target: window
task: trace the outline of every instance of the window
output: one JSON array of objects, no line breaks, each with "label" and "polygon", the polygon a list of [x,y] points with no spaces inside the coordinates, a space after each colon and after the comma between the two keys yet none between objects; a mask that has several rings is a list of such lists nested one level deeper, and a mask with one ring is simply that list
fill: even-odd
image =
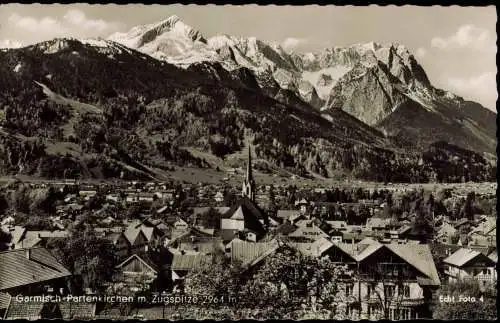
[{"label": "window", "polygon": [[399,289],[401,294],[404,298],[409,298],[410,296],[410,286],[405,284],[400,286],[399,285]]},{"label": "window", "polygon": [[372,295],[373,291],[373,286],[371,285],[367,285],[367,296],[369,299]]},{"label": "window", "polygon": [[394,295],[395,290],[395,286],[393,285],[389,285],[384,287],[384,296],[388,298],[392,298]]},{"label": "window", "polygon": [[488,275],[488,269],[483,269],[483,275]]},{"label": "window", "polygon": [[409,309],[405,308],[402,309],[401,308],[398,314],[399,314],[399,315],[398,319],[403,320],[409,320],[410,318],[410,314]]},{"label": "window", "polygon": [[353,284],[346,284],[346,296],[351,296],[353,292]]},{"label": "window", "polygon": [[371,319],[374,315],[375,317],[376,311],[376,307],[373,305],[368,305],[367,310],[367,314],[369,319]]},{"label": "window", "polygon": [[396,320],[396,310],[394,309],[389,309],[389,319],[392,320]]},{"label": "window", "polygon": [[347,316],[349,319],[354,313],[354,308],[350,305],[349,304],[346,308]]}]

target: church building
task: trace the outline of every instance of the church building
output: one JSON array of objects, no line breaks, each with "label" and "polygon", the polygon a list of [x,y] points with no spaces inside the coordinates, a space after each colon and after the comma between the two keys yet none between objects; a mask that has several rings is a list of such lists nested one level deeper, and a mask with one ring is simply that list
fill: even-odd
[{"label": "church building", "polygon": [[226,212],[222,215],[221,222],[221,233],[223,240],[230,241],[236,237],[246,240],[257,241],[266,234],[269,223],[268,215],[255,203],[255,194],[256,190],[255,183],[252,172],[252,164],[250,146],[248,153],[248,158],[246,176],[242,186],[242,197]]}]

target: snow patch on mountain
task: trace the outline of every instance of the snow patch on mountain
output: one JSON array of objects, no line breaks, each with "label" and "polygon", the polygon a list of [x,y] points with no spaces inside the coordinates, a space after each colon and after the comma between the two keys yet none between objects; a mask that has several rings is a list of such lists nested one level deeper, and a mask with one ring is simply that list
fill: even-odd
[{"label": "snow patch on mountain", "polygon": [[64,49],[69,48],[70,45],[69,42],[71,39],[67,39],[57,38],[50,41],[48,41],[40,43],[34,45],[32,45],[41,49],[43,53],[48,54],[53,54],[58,52]]},{"label": "snow patch on mountain", "polygon": [[425,102],[428,100],[424,100],[422,96],[417,93],[413,92],[408,92],[404,94],[404,95],[416,102],[418,103],[429,112],[438,113],[437,111],[431,102]]},{"label": "snow patch on mountain", "polygon": [[108,43],[104,40],[99,38],[93,39],[95,38],[86,38],[79,40],[84,44],[85,44],[96,47],[108,47]]},{"label": "snow patch on mountain", "polygon": [[346,66],[334,66],[336,67],[331,67],[312,72],[313,71],[306,71],[302,72],[302,78],[307,81],[315,87],[319,97],[322,99],[326,99],[330,93],[333,87],[338,81],[344,75],[352,69]]},{"label": "snow patch on mountain", "polygon": [[113,34],[108,37],[108,41],[113,41],[138,50],[160,60],[164,60],[170,63],[176,64],[187,65],[197,62],[204,61],[218,61],[218,55],[212,50],[207,47],[205,38],[200,32],[187,25],[176,16],[172,16],[167,19],[157,23],[139,26],[133,28],[129,31],[125,33],[118,32]]}]

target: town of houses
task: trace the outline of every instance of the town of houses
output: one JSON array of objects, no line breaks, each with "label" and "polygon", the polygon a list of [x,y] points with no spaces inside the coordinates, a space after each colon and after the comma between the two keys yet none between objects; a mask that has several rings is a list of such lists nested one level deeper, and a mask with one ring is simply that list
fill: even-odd
[{"label": "town of houses", "polygon": [[[30,184],[32,188],[52,188],[64,195],[44,228],[18,225],[15,212],[0,215],[0,227],[10,238],[4,251],[0,251],[0,319],[36,319],[43,318],[84,319],[131,317],[132,313],[113,314],[97,302],[53,303],[38,300],[18,302],[15,295],[94,295],[98,292],[90,288],[80,289],[68,285],[68,279],[79,273],[73,268],[66,268],[63,261],[51,250],[52,242],[71,238],[70,227],[84,221],[98,237],[108,240],[114,247],[115,264],[113,279],[105,283],[108,288],[119,285],[132,292],[183,293],[185,277],[218,252],[249,267],[257,267],[284,244],[308,257],[325,258],[348,267],[355,275],[340,284],[348,298],[346,312],[347,318],[381,319],[380,293],[390,301],[387,305],[388,319],[432,318],[427,306],[443,286],[458,281],[476,281],[483,285],[496,285],[496,214],[474,214],[472,218],[453,219],[445,215],[432,216],[434,235],[431,241],[425,240],[415,224],[415,215],[408,212],[395,216],[387,216],[388,203],[396,204],[397,196],[390,191],[361,189],[347,197],[342,190],[335,190],[334,201],[323,196],[329,188],[298,191],[287,186],[258,186],[253,179],[250,152],[245,179],[240,190],[213,185],[195,185],[149,182],[112,183],[103,185],[82,184],[76,181],[64,181],[46,184]],[[458,199],[466,195],[449,197]]]}]

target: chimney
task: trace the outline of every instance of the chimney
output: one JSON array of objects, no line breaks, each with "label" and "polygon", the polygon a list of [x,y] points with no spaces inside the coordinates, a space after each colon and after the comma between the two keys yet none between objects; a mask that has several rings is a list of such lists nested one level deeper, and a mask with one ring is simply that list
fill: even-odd
[{"label": "chimney", "polygon": [[31,250],[32,249],[28,248],[26,250],[25,248],[26,259],[30,260],[31,258]]}]

